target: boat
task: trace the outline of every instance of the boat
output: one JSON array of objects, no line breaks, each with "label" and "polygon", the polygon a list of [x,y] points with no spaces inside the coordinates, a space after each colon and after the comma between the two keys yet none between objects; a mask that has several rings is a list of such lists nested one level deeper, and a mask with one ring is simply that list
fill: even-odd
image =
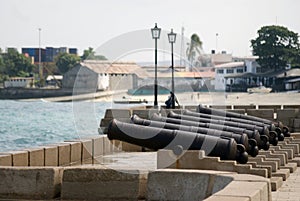
[{"label": "boat", "polygon": [[249,93],[270,93],[272,90],[272,88],[270,88],[263,86],[260,86],[256,87],[248,88],[247,91]]},{"label": "boat", "polygon": [[134,99],[122,97],[124,98],[115,100],[112,101],[116,104],[138,104],[143,103],[147,103],[149,102],[145,99]]}]

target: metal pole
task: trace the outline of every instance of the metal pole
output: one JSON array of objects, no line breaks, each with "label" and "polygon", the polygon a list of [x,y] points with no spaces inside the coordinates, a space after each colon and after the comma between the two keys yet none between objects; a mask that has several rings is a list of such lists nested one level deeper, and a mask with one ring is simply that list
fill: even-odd
[{"label": "metal pole", "polygon": [[172,93],[173,91],[172,96],[172,109],[175,109],[175,96],[174,81],[174,63],[173,48],[173,41],[171,44],[171,56],[172,72]]},{"label": "metal pole", "polygon": [[42,75],[41,62],[41,28],[37,29],[39,30],[39,72],[40,86],[42,83],[41,84],[42,79]]},{"label": "metal pole", "polygon": [[158,94],[157,89],[158,91],[157,86],[157,38],[155,38],[155,74],[154,89],[154,106],[156,109],[158,105],[157,96],[157,92]]}]

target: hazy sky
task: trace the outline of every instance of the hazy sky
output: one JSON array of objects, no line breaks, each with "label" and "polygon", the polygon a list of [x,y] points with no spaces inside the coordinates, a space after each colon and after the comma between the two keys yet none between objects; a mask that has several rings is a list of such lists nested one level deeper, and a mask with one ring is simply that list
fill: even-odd
[{"label": "hazy sky", "polygon": [[[3,50],[8,47],[17,47],[20,51],[20,47],[38,47],[39,35],[38,28],[41,27],[41,47],[49,46],[58,47],[66,46],[78,48],[80,53],[89,47],[97,48],[111,39],[130,32],[140,30],[149,30],[149,38],[151,39],[150,30],[156,22],[163,30],[168,31],[172,28],[179,34],[183,25],[185,29],[184,35],[189,38],[193,33],[197,33],[203,42],[204,51],[208,53],[213,49],[224,50],[237,56],[250,55],[250,40],[256,37],[257,30],[263,25],[282,25],[295,32],[300,33],[300,20],[299,16],[300,0],[187,0],[183,1],[177,0],[66,0],[0,0],[0,46]],[[129,42],[139,43],[133,39]]]}]

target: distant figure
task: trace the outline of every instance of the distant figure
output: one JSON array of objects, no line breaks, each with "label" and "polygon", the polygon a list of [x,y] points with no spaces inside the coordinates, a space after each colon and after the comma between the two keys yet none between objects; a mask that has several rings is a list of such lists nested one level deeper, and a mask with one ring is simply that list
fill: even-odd
[{"label": "distant figure", "polygon": [[178,106],[180,106],[176,96],[175,96],[176,95],[172,93],[174,92],[170,92],[170,94],[168,98],[165,102],[166,106],[167,109],[171,109],[169,108],[175,108],[175,105],[174,106],[174,107],[173,107],[172,103],[173,103],[172,99],[174,95],[174,98],[174,99]]}]

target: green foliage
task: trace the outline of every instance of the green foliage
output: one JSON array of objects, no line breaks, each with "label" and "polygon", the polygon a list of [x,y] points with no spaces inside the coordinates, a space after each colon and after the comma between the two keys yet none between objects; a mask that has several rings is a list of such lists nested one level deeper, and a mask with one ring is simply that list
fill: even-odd
[{"label": "green foliage", "polygon": [[55,59],[55,63],[61,74],[63,74],[70,70],[70,69],[74,67],[79,63],[80,59],[77,55],[65,53],[60,53]]},{"label": "green foliage", "polygon": [[84,51],[83,55],[81,56],[81,60],[87,60],[85,59],[92,60],[107,60],[107,58],[105,56],[101,55],[95,55],[95,51],[94,53],[93,48],[89,47],[89,49],[85,50]]},{"label": "green foliage", "polygon": [[291,64],[293,66],[299,66],[300,62],[299,53],[300,53],[299,42],[298,37],[299,37],[298,33],[295,33],[289,30],[285,27],[271,25],[273,26],[267,26],[261,27],[258,31],[258,38],[251,40],[251,46],[253,49],[253,55],[259,56],[258,62],[262,68],[262,71],[265,72],[272,70],[277,70],[284,69],[287,64]]},{"label": "green foliage", "polygon": [[196,51],[199,55],[201,54],[200,51],[202,48],[203,43],[200,39],[200,37],[196,34],[194,33],[193,35],[192,33],[191,40],[187,49],[186,54],[189,62],[192,63],[194,55],[196,54]]},{"label": "green foliage", "polygon": [[19,76],[20,73],[23,74],[22,72],[27,72],[28,74],[32,72],[33,66],[31,63],[30,59],[26,57],[22,54],[18,53],[18,51],[14,49],[8,49],[8,52],[4,54],[3,52],[2,57],[2,59],[0,59],[0,72],[3,74],[10,76]]}]

